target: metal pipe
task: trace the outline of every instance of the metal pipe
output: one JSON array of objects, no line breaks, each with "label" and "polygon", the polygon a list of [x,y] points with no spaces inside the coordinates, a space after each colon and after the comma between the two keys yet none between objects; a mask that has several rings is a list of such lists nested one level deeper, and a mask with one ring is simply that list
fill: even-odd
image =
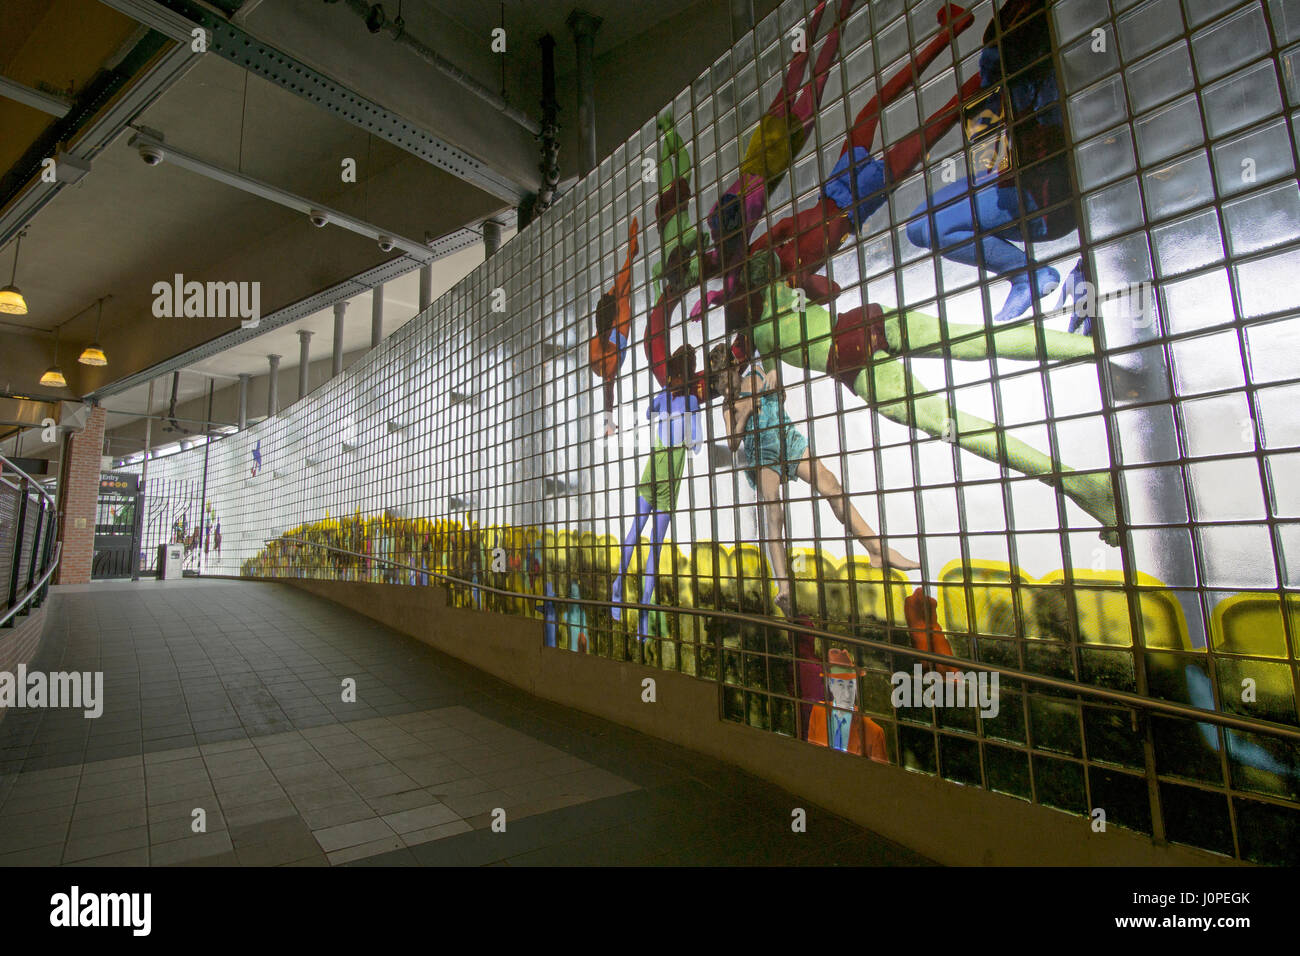
[{"label": "metal pipe", "polygon": [[730,20],[733,45],[745,35],[754,29],[755,19],[753,4],[753,0],[730,0]]},{"label": "metal pipe", "polygon": [[332,362],[332,377],[341,374],[343,367],[343,341],[345,316],[347,305],[347,300],[341,300],[334,303],[333,309],[334,313],[333,347]]},{"label": "metal pipe", "polygon": [[[824,630],[802,624],[792,628],[785,620],[718,609],[653,605],[576,597],[555,596],[548,598],[558,604],[621,608],[627,610],[680,613],[700,617],[716,618],[783,630],[796,629],[811,636],[839,643],[849,642],[866,648],[937,664],[996,673],[1006,678],[1069,693],[1087,696],[1138,710],[1157,711],[1175,716],[1258,733],[1264,733],[1300,741],[1300,728],[1196,708],[1168,701],[1033,673],[1002,666]],[[278,541],[311,546],[373,562],[383,563],[414,571],[454,584],[507,597],[535,601],[540,597],[537,593],[515,591],[455,577],[441,572],[317,542],[287,536],[265,540],[266,545]]]},{"label": "metal pipe", "polygon": [[247,427],[247,409],[248,389],[250,377],[249,373],[240,373],[239,378],[238,407],[238,427],[241,431]]},{"label": "metal pipe", "polygon": [[418,310],[421,314],[428,308],[431,303],[432,295],[432,269],[431,265],[425,265],[420,269],[419,276],[419,287]]},{"label": "metal pipe", "polygon": [[491,258],[499,248],[501,240],[501,225],[494,220],[485,220],[482,225],[485,258]]},{"label": "metal pipe", "polygon": [[298,335],[300,339],[300,355],[298,397],[299,401],[307,395],[309,388],[310,342],[313,333],[309,330],[298,330]]},{"label": "metal pipe", "polygon": [[[554,56],[555,39],[548,33],[539,40],[542,53],[542,98],[540,103],[542,110],[541,148],[542,158],[539,167],[543,180],[531,210],[534,215],[543,212],[553,204],[560,182],[558,113],[559,107],[556,91],[556,76]],[[528,224],[520,223],[520,228]]]},{"label": "metal pipe", "polygon": [[371,348],[375,348],[381,343],[383,336],[383,325],[384,287],[382,283],[374,287],[372,291],[371,340]]},{"label": "metal pipe", "polygon": [[422,42],[406,32],[404,22],[400,19],[389,21],[383,7],[378,4],[368,4],[361,0],[346,0],[346,6],[366,23],[367,28],[372,34],[387,33],[395,42],[404,47],[521,127],[536,136],[541,132],[540,124],[522,111],[511,106],[503,97],[479,82]]},{"label": "metal pipe", "polygon": [[[138,485],[137,511],[142,512],[147,506],[147,480],[152,432],[152,406],[154,394],[154,380],[150,378],[146,406],[146,430],[143,461],[139,486]],[[140,577],[139,570],[139,549],[138,545],[133,548],[132,581],[138,581]],[[137,519],[141,529],[143,519],[142,514],[138,514]]]},{"label": "metal pipe", "polygon": [[570,14],[566,22],[574,38],[577,57],[577,81],[580,173],[584,176],[596,168],[597,160],[595,121],[594,68],[594,38],[603,20],[584,11],[575,9]]},{"label": "metal pipe", "polygon": [[268,355],[269,371],[268,398],[268,417],[274,417],[278,411],[278,378],[279,366],[281,355]]}]

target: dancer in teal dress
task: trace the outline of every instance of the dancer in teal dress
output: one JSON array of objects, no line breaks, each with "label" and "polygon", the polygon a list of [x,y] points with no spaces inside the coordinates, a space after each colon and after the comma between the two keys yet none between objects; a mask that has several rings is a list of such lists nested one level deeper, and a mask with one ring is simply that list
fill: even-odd
[{"label": "dancer in teal dress", "polygon": [[[778,588],[775,603],[788,618],[792,613],[782,486],[793,479],[802,479],[829,504],[835,516],[867,551],[874,565],[883,565],[886,557],[877,534],[854,507],[838,479],[822,463],[811,455],[807,440],[784,412],[776,369],[762,376],[751,369],[746,375],[731,349],[723,342],[710,352],[710,387],[724,398],[723,415],[730,449],[734,452],[743,445],[750,467],[745,472],[750,485],[756,489],[761,505],[771,567]],[[915,570],[920,564],[889,548],[888,565],[901,570]]]}]

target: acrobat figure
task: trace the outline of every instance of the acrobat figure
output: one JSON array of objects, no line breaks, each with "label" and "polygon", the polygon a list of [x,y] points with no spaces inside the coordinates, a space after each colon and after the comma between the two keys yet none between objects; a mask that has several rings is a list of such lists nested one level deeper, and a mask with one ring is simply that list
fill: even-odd
[{"label": "acrobat figure", "polygon": [[603,382],[605,423],[604,432],[607,437],[612,435],[618,428],[614,415],[616,380],[625,360],[630,343],[632,318],[631,302],[632,262],[638,250],[638,220],[634,216],[629,226],[628,247],[625,261],[612,288],[601,295],[596,308],[596,333],[589,342],[589,364],[594,375]]},{"label": "acrobat figure", "polygon": [[260,470],[262,465],[262,458],[260,450],[260,437],[252,450],[253,464],[251,470],[251,477],[256,477]]},{"label": "acrobat figure", "polygon": [[[978,103],[970,126],[975,139],[1002,140],[974,176],[941,189],[914,210],[907,231],[911,243],[963,264],[985,269],[1011,282],[1011,290],[993,320],[1001,324],[1018,318],[1062,284],[1056,269],[1033,262],[1023,245],[1059,239],[1078,226],[1071,198],[1071,178],[1045,0],[1007,0],[988,24],[979,63],[979,86],[989,94]],[[1077,312],[1086,287],[1081,261],[1067,278],[1058,307],[1076,302],[1069,330],[1090,333],[1091,320]]]},{"label": "acrobat figure", "polygon": [[[1117,518],[1111,478],[1108,473],[1082,474],[1007,433],[998,425],[955,408],[942,393],[933,392],[915,379],[904,356],[947,355],[957,361],[985,361],[992,356],[1030,361],[1094,358],[1095,350],[1091,337],[1047,330],[1039,334],[1033,327],[1003,329],[990,341],[982,326],[942,323],[938,318],[915,311],[887,313],[874,303],[841,312],[836,316],[782,280],[789,272],[777,250],[758,247],[744,267],[750,292],[739,315],[746,325],[736,329],[732,313],[728,315],[728,330],[738,334],[731,351],[739,360],[749,360],[756,348],[765,364],[778,360],[794,367],[829,374],[883,417],[954,443],[975,455],[1057,487],[1103,526],[1101,536],[1108,544],[1118,544]],[[700,272],[692,257],[701,253],[682,240],[670,252],[677,258],[648,320],[645,344],[651,370],[661,382],[669,334],[668,321],[685,293],[673,283]],[[689,168],[689,154],[667,115],[661,118],[661,127],[668,126],[660,149],[672,169]],[[672,190],[661,194],[657,215],[683,216],[682,206],[689,200],[689,186],[679,179]],[[695,392],[704,400],[709,396],[708,383],[699,383]]]},{"label": "acrobat figure", "polygon": [[726,301],[733,302],[743,294],[743,267],[752,233],[763,220],[769,197],[784,177],[811,133],[832,63],[838,53],[840,28],[850,15],[856,0],[840,0],[836,22],[827,34],[806,86],[802,83],[812,47],[825,11],[825,3],[818,4],[804,33],[806,47],[792,58],[784,83],[753,132],[740,163],[737,180],[725,190],[706,218],[714,246],[708,271],[723,276]]},{"label": "acrobat figure", "polygon": [[1082,474],[1006,432],[1002,426],[956,408],[944,393],[931,390],[914,377],[904,356],[946,355],[954,361],[985,361],[991,357],[1027,361],[1083,359],[1096,355],[1091,337],[1029,326],[1004,329],[988,337],[982,327],[948,322],[917,311],[885,312],[874,303],[842,312],[835,319],[824,307],[803,302],[781,281],[768,285],[763,321],[751,329],[752,340],[764,360],[827,373],[885,418],[955,444],[972,454],[1056,487],[1102,525],[1101,537],[1107,544],[1118,545],[1117,516],[1110,472]]},{"label": "acrobat figure", "polygon": [[222,533],[220,520],[218,519],[214,530],[213,539],[213,543],[218,560],[220,562],[222,545]]},{"label": "acrobat figure", "polygon": [[841,484],[823,463],[812,456],[805,436],[796,428],[784,411],[776,368],[763,377],[751,371],[745,375],[726,343],[717,345],[710,353],[711,388],[724,396],[723,416],[727,431],[728,444],[733,453],[742,445],[751,468],[744,471],[750,486],[758,491],[769,545],[769,557],[778,590],[774,602],[788,619],[792,615],[782,488],[784,484],[797,478],[808,483],[816,495],[826,499],[836,517],[867,551],[874,565],[912,571],[921,565],[891,549],[885,555],[879,537],[853,505]]},{"label": "acrobat figure", "polygon": [[841,293],[837,284],[816,272],[832,258],[849,235],[859,231],[876,211],[884,206],[895,186],[918,169],[925,155],[961,120],[960,103],[980,89],[981,79],[973,76],[950,101],[925,121],[921,129],[886,149],[878,159],[871,152],[882,111],[910,88],[946,48],[975,22],[973,16],[960,6],[949,4],[937,14],[941,32],[920,51],[911,64],[898,72],[860,110],[817,203],[778,223],[750,246],[750,255],[771,247],[782,267],[783,275],[806,292],[812,302],[829,302]]},{"label": "acrobat figure", "polygon": [[[622,620],[622,609],[616,605],[623,600],[626,574],[647,523],[651,523],[650,551],[642,572],[641,605],[653,605],[660,556],[680,487],[688,452],[694,454],[702,445],[702,432],[700,428],[700,401],[689,391],[695,376],[694,349],[682,345],[667,362],[671,373],[665,380],[665,386],[653,396],[648,413],[655,434],[653,448],[637,486],[636,514],[621,546],[620,567],[612,588],[611,600],[616,603],[610,612],[614,620]],[[641,611],[636,634],[643,640],[649,636],[650,612]]]},{"label": "acrobat figure", "polygon": [[826,691],[826,700],[813,706],[807,724],[806,740],[810,743],[847,753],[866,756],[876,762],[889,763],[885,732],[875,721],[857,712],[856,707],[861,670],[855,666],[848,652],[840,648],[831,648],[827,653],[827,668],[823,673]]}]

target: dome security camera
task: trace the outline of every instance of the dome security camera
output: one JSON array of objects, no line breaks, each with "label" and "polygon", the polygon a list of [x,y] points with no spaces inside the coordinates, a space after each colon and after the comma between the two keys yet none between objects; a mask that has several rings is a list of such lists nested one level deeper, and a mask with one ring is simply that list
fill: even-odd
[{"label": "dome security camera", "polygon": [[380,236],[378,239],[378,245],[381,251],[386,252],[390,252],[395,246],[395,242],[391,237],[385,236]]},{"label": "dome security camera", "polygon": [[162,148],[154,144],[146,142],[140,142],[137,147],[140,156],[144,163],[149,166],[156,166],[162,163],[165,158],[165,153]]},{"label": "dome security camera", "polygon": [[313,209],[308,214],[309,220],[313,226],[320,228],[324,227],[330,222],[327,214],[318,210]]}]

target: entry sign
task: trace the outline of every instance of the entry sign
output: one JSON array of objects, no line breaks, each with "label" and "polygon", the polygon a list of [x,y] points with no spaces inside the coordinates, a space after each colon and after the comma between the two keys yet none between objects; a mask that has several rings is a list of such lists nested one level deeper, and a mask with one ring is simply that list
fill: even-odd
[{"label": "entry sign", "polygon": [[99,495],[130,497],[136,494],[138,483],[138,476],[130,473],[123,473],[110,472],[100,474]]}]

